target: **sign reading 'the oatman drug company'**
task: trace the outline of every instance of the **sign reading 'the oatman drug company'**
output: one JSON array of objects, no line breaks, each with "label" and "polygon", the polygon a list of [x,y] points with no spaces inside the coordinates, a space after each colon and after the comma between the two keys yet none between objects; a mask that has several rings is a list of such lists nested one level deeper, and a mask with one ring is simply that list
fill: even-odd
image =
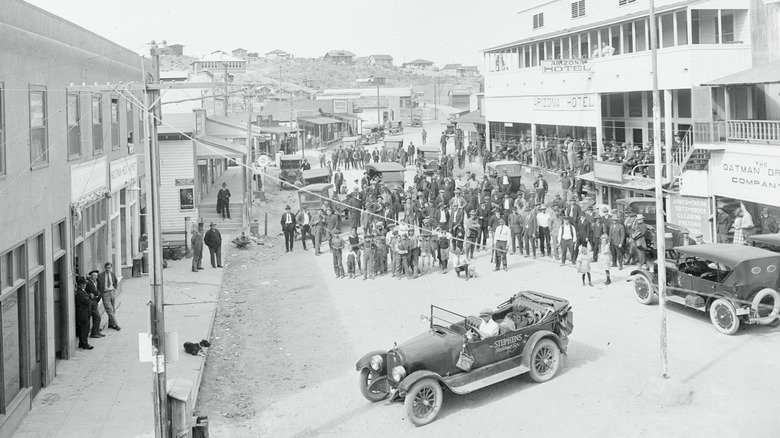
[{"label": "sign reading 'the oatman drug company'", "polygon": [[763,155],[739,153],[722,151],[713,151],[711,165],[712,172],[711,179],[712,190],[715,195],[765,204],[780,206],[780,156],[774,155]]},{"label": "sign reading 'the oatman drug company'", "polygon": [[555,60],[541,60],[542,72],[546,74],[553,73],[579,73],[591,71],[593,65],[588,59],[559,59]]}]

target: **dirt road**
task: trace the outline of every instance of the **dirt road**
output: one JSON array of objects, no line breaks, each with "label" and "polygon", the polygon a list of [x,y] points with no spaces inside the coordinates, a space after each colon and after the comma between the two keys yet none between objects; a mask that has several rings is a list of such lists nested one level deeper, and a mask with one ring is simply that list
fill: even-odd
[{"label": "dirt road", "polygon": [[[478,277],[469,283],[438,271],[415,280],[380,277],[375,280],[334,279],[329,251],[318,257],[296,243],[295,252],[286,254],[280,237],[270,237],[265,245],[253,245],[248,251],[229,250],[224,283],[197,412],[209,416],[212,437],[360,436],[500,436],[507,433],[531,436],[625,437],[770,436],[780,435],[780,388],[778,329],[751,326],[731,337],[716,333],[707,316],[669,305],[669,372],[673,379],[694,392],[691,404],[664,408],[638,393],[656,385],[659,371],[659,306],[642,306],[635,301],[627,270],[613,273],[613,286],[603,286],[604,277],[594,272],[594,287],[582,287],[575,268],[544,260],[535,261],[514,255],[509,258],[509,272],[493,272],[489,254],[480,252],[476,261]],[[417,428],[406,422],[403,404],[369,403],[358,393],[355,361],[367,351],[390,348],[428,329],[418,316],[428,313],[432,303],[465,315],[506,300],[515,290],[538,290],[570,299],[576,316],[569,353],[556,379],[540,385],[523,376],[460,397],[447,392],[440,417],[428,426]],[[278,234],[277,218],[291,193],[269,193],[270,234]]]}]

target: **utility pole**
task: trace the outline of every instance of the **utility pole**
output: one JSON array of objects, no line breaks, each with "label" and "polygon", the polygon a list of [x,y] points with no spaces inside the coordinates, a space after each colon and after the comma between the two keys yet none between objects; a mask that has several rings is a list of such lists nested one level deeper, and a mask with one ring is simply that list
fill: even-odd
[{"label": "utility pole", "polygon": [[246,96],[247,112],[247,129],[245,166],[243,168],[245,185],[246,214],[244,214],[243,225],[245,229],[252,221],[253,195],[253,187],[252,180],[254,172],[250,169],[254,168],[253,149],[252,124],[253,110],[253,102],[254,88],[251,88]]},{"label": "utility pole", "polygon": [[380,110],[380,100],[379,87],[379,83],[380,82],[376,81],[377,99],[377,124],[379,125],[383,124],[381,123]]},{"label": "utility pole", "polygon": [[224,116],[228,116],[228,104],[229,100],[228,93],[228,66],[227,62],[223,62],[224,70],[224,80],[225,84],[224,97]]},{"label": "utility pole", "polygon": [[[654,168],[656,213],[656,245],[659,269],[657,275],[660,318],[661,375],[664,379],[668,377],[668,359],[666,307],[666,271],[664,261],[666,257],[665,238],[665,222],[663,206],[662,175],[663,163],[662,147],[659,134],[661,129],[660,118],[657,51],[657,29],[654,4],[654,0],[649,0],[649,26],[651,49],[651,64],[653,89],[652,93],[653,105],[653,143],[655,159]],[[670,159],[669,154],[666,159]],[[648,285],[651,289],[653,285]]]},{"label": "utility pole", "polygon": [[434,72],[434,120],[438,120],[438,109],[437,111],[438,97],[437,93],[438,91],[438,77]]},{"label": "utility pole", "polygon": [[[148,114],[144,118],[145,132],[147,133],[145,166],[147,185],[147,224],[151,262],[150,276],[151,294],[150,319],[154,383],[153,387],[155,426],[155,437],[160,438],[169,438],[170,432],[168,414],[165,351],[164,302],[163,283],[162,237],[160,214],[160,189],[159,148],[157,134],[157,120],[150,121],[150,116],[155,113],[153,106],[160,104],[154,101],[157,93],[148,87],[150,81],[145,77],[145,104]],[[160,69],[159,57],[160,53],[156,43],[152,42],[150,53],[153,64],[151,82],[159,85]]]}]

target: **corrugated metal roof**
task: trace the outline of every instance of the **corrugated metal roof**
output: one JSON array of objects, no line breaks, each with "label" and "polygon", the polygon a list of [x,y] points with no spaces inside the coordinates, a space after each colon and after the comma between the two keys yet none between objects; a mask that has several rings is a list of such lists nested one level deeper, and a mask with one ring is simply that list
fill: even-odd
[{"label": "corrugated metal roof", "polygon": [[701,85],[704,86],[716,86],[739,85],[765,84],[780,83],[780,61],[777,61],[761,65],[712,81]]}]

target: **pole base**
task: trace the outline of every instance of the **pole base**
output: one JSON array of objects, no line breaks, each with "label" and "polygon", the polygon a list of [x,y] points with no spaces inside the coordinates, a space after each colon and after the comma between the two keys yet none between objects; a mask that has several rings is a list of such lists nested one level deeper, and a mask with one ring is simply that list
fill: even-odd
[{"label": "pole base", "polygon": [[693,399],[693,389],[679,381],[666,377],[660,376],[656,376],[645,381],[638,393],[638,396],[650,403],[664,407],[681,406],[691,404]]}]

